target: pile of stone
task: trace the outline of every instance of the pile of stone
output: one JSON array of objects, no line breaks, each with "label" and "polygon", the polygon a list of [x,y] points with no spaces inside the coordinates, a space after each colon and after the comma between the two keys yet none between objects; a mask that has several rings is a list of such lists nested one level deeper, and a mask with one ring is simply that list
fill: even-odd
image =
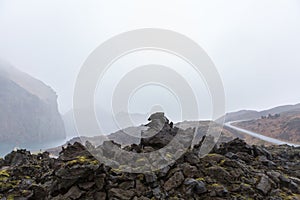
[{"label": "pile of stone", "polygon": [[[240,139],[236,139],[214,148],[212,152],[204,157],[199,157],[199,149],[201,144],[189,149],[178,159],[173,163],[161,169],[146,173],[135,173],[123,172],[121,168],[105,166],[103,162],[99,161],[88,151],[87,147],[77,142],[64,148],[57,159],[49,157],[47,152],[35,156],[24,150],[19,150],[11,153],[0,160],[0,199],[36,199],[40,200],[47,199],[66,200],[81,199],[85,200],[94,199],[98,200],[117,199],[137,200],[162,199],[211,199],[215,200],[222,199],[272,199],[276,200],[293,199],[300,199],[300,148],[285,146],[274,146],[268,147],[250,146]],[[123,148],[129,152],[149,152],[154,151],[166,145],[175,137],[178,132],[166,118],[159,126],[155,123],[158,133],[150,137],[143,139],[139,145],[133,145]],[[105,144],[107,148],[111,145],[121,147],[112,142]],[[190,140],[187,134],[183,134],[186,141]],[[148,125],[153,128],[153,122]],[[99,147],[88,147],[96,149]]]}]

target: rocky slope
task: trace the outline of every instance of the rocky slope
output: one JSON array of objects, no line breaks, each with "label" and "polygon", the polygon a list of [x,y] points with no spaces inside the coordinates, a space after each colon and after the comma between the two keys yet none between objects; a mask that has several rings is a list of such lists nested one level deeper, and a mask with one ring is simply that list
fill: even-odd
[{"label": "rocky slope", "polygon": [[[77,142],[62,149],[57,159],[51,158],[47,152],[35,155],[25,150],[18,150],[7,155],[4,159],[0,160],[0,199],[67,199],[97,199],[101,200],[112,199],[144,200],[151,199],[211,199],[215,200],[222,199],[270,199],[274,200],[295,199],[300,199],[300,148],[285,146],[274,146],[266,147],[249,145],[238,139],[216,146],[211,153],[203,157],[198,156],[199,150],[204,140],[186,151],[176,162],[156,171],[147,174],[122,172],[124,165],[113,168],[105,166],[103,162],[96,160],[84,146]],[[181,130],[165,119],[163,127],[157,134],[142,140],[140,144],[124,147],[125,151],[142,153],[154,151],[168,144]],[[190,132],[184,131],[182,140],[187,140]],[[113,145],[121,146],[107,141],[101,147]],[[108,157],[120,157],[112,151]],[[137,161],[145,163],[150,162],[152,158]],[[86,146],[93,149],[98,147],[92,147],[88,142]],[[124,157],[124,163],[128,159],[135,158]],[[174,155],[167,155],[165,159]]]},{"label": "rocky slope", "polygon": [[[97,146],[103,144],[103,142],[107,140],[111,140],[119,144],[124,147],[129,145],[136,144],[140,144],[140,140],[141,132],[147,127],[147,123],[146,125],[142,125],[135,127],[129,127],[107,135],[101,135],[92,137],[82,136],[77,136],[69,140],[64,144],[60,146],[52,148],[46,149],[51,155],[58,156],[60,151],[62,147],[66,147],[69,144],[73,144],[77,142],[85,144],[86,141],[89,141],[92,145]],[[172,125],[183,130],[191,128],[197,129],[197,140],[199,141],[207,132],[209,127],[215,131],[221,132],[221,135],[217,143],[227,142],[232,140],[238,138],[245,140],[248,144],[269,145],[271,144],[254,137],[239,132],[235,130],[225,126],[223,127],[218,124],[211,121],[184,121]],[[75,130],[75,127],[71,129]]]},{"label": "rocky slope", "polygon": [[239,122],[235,123],[234,125],[257,133],[285,141],[290,142],[296,143],[300,143],[300,112],[292,111],[294,112],[286,112],[279,114],[275,115],[271,115],[265,116],[259,119],[252,120]]},{"label": "rocky slope", "polygon": [[[60,140],[65,138],[64,126],[57,107],[57,96],[52,89],[41,82],[20,71],[13,67],[3,63],[0,63],[0,110],[1,108],[0,117],[0,147],[7,146],[7,149],[11,149],[16,146],[28,146],[38,144],[49,143],[52,141]],[[1,147],[0,151],[3,150]]]}]

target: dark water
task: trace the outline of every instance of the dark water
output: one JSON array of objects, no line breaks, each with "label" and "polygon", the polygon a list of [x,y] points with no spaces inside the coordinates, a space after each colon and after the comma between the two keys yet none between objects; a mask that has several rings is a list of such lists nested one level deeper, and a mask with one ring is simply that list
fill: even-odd
[{"label": "dark water", "polygon": [[40,150],[42,151],[47,149],[56,147],[62,145],[66,143],[66,139],[62,140],[56,141],[53,141],[46,143],[41,144],[43,143],[26,144],[18,145],[14,144],[2,143],[0,141],[0,157],[3,157],[9,153],[14,150],[15,146],[16,147],[19,149],[24,149],[28,150],[32,152],[39,152]]}]

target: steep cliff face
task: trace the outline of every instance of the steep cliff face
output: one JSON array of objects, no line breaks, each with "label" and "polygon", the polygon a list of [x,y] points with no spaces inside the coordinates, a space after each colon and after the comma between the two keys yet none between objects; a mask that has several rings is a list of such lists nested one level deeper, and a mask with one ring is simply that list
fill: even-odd
[{"label": "steep cliff face", "polygon": [[18,70],[4,63],[0,63],[0,145],[9,144],[16,146],[27,146],[32,145],[36,146],[64,139],[65,135],[64,125],[57,107],[57,96],[52,89],[41,82]]}]

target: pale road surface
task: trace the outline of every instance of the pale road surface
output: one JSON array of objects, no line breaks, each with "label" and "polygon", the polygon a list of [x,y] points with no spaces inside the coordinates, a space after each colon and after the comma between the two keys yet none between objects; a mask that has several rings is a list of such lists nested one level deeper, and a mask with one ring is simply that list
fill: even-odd
[{"label": "pale road surface", "polygon": [[232,122],[228,122],[224,124],[226,126],[233,129],[241,132],[254,137],[277,145],[286,145],[284,144],[291,146],[300,147],[300,145],[299,144],[295,144],[287,142],[273,138],[259,134],[260,133],[257,133],[247,130],[231,125],[233,124],[231,123],[238,122],[236,121]]}]

